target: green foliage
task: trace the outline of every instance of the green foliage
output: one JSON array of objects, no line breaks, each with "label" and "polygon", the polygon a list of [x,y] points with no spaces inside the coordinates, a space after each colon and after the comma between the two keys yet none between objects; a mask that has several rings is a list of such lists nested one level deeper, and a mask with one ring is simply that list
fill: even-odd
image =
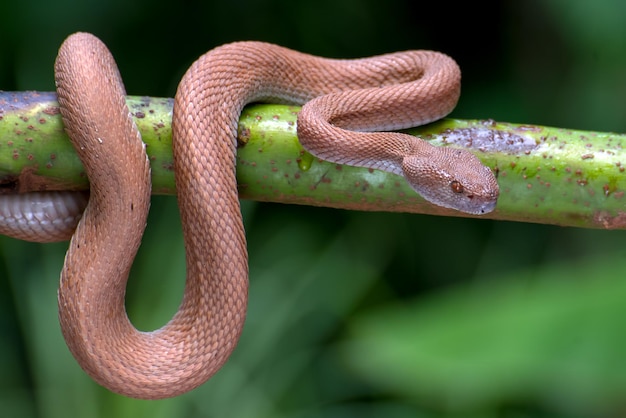
[{"label": "green foliage", "polygon": [[[285,205],[245,203],[244,210],[251,261],[250,309],[243,337],[232,359],[211,381],[189,394],[172,400],[149,402],[121,398],[95,385],[78,367],[62,341],[56,317],[56,287],[66,245],[38,245],[0,239],[0,415],[26,417],[318,417],[623,417],[626,385],[622,354],[626,337],[623,325],[625,232],[569,229],[529,224],[397,214],[363,213]],[[571,1],[463,3],[399,1],[237,2],[83,2],[7,2],[0,23],[0,89],[52,91],[52,67],[57,48],[66,35],[79,29],[94,32],[107,43],[118,60],[129,94],[172,97],[179,77],[194,58],[215,45],[234,40],[259,39],[326,56],[352,57],[412,48],[440,49],[457,58],[464,73],[463,94],[454,118],[482,118],[599,131],[625,131],[623,112],[625,62],[621,3],[614,1]],[[183,284],[184,258],[174,198],[155,198],[148,231],[132,275],[126,303],[132,319],[142,330],[162,326],[177,308]]]},{"label": "green foliage", "polygon": [[402,306],[396,305],[372,311],[352,323],[353,335],[345,347],[347,360],[372,383],[404,396],[419,399],[427,404],[459,411],[488,408],[492,405],[527,399],[543,402],[578,416],[615,413],[615,405],[620,405],[626,385],[626,366],[622,360],[626,347],[626,339],[620,319],[626,315],[626,283],[621,273],[626,266],[623,260],[615,261],[603,257],[574,265],[557,265],[537,271],[520,271],[419,299]]}]

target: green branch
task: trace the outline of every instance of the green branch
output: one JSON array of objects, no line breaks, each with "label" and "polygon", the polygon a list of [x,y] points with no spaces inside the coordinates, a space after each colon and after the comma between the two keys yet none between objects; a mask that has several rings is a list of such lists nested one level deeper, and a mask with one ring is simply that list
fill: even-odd
[{"label": "green branch", "polygon": [[[626,229],[625,195],[626,175],[626,136],[622,135],[493,122],[446,119],[409,132],[437,145],[466,147],[474,151],[482,161],[497,173],[501,192],[496,211],[484,218],[544,223],[592,228]],[[299,108],[277,105],[256,105],[245,108],[240,120],[237,175],[240,196],[245,199],[350,209],[466,216],[458,212],[435,207],[427,203],[410,188],[402,178],[385,172],[337,165],[319,161],[303,150],[296,138],[296,116]],[[79,190],[89,188],[83,170],[64,132],[54,93],[0,93],[0,193],[17,193],[41,190]],[[156,194],[175,194],[170,127],[172,103],[171,99],[128,97],[128,104],[145,141],[152,164],[153,189]]]}]

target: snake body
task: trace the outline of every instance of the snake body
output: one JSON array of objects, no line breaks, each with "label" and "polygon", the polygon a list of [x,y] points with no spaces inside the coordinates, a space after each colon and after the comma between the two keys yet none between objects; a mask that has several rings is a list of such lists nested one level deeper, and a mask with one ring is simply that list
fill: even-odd
[{"label": "snake body", "polygon": [[[90,179],[90,200],[70,242],[59,288],[59,317],[66,342],[82,368],[98,382],[113,391],[131,397],[154,399],[176,396],[197,387],[219,370],[235,347],[244,323],[247,302],[248,274],[246,243],[238,199],[235,169],[237,121],[242,108],[249,102],[265,101],[305,105],[298,118],[298,134],[303,146],[317,157],[338,163],[382,169],[404,176],[416,191],[432,203],[474,214],[493,211],[499,192],[494,175],[472,154],[463,150],[434,147],[419,139],[398,133],[364,132],[407,128],[439,119],[451,111],[459,98],[460,72],[454,61],[442,54],[429,51],[410,51],[354,60],[324,59],[262,42],[243,42],[224,45],[201,56],[186,72],[176,92],[172,125],[175,176],[187,257],[187,278],[182,304],[172,320],[160,330],[140,333],[128,320],[123,302],[129,270],[141,239],[149,207],[150,171],[143,143],[124,102],[124,88],[114,60],[105,45],[92,35],[80,33],[71,36],[61,45],[55,66],[57,91],[64,124]],[[64,235],[73,232],[72,225],[59,227]]]}]

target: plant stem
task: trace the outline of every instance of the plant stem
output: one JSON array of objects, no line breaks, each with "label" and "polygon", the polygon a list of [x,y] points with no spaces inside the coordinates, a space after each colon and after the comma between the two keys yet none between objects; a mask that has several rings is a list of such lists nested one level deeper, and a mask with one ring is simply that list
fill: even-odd
[{"label": "plant stem", "polygon": [[[444,119],[435,123],[407,131],[436,145],[467,147],[498,174],[500,196],[496,211],[482,218],[532,222],[591,228],[626,229],[625,195],[626,135],[578,131],[539,126],[502,123],[492,121]],[[414,192],[402,178],[389,173],[321,162],[302,149],[296,138],[297,107],[274,105],[252,105],[245,108],[240,120],[237,174],[241,198],[255,200],[361,210],[420,213],[453,216],[470,216],[430,205]],[[46,190],[84,190],[89,186],[82,167],[64,131],[54,93],[26,92],[0,92],[0,194],[19,193]],[[128,105],[146,144],[152,167],[153,194],[175,194],[171,144],[172,99],[128,96]]]}]

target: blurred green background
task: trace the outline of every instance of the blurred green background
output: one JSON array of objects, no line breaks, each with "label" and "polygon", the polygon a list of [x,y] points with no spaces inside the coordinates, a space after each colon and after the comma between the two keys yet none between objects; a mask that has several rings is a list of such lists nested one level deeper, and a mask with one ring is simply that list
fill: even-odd
[{"label": "blurred green background", "polygon": [[[204,386],[176,399],[151,402],[126,399],[98,387],[80,370],[64,344],[57,321],[56,290],[66,245],[36,245],[0,238],[0,415],[8,417],[367,417],[621,417],[626,415],[626,233],[619,231],[580,230],[530,224],[381,213],[362,213],[316,208],[243,202],[250,256],[251,284],[248,318],[240,344],[228,364]],[[626,131],[624,98],[626,94],[626,4],[617,0],[531,0],[523,2],[418,2],[409,0],[225,1],[24,1],[4,1],[0,18],[0,90],[53,90],[53,61],[61,41],[73,31],[90,31],[102,38],[116,57],[129,94],[172,97],[181,75],[197,56],[218,44],[243,39],[265,40],[319,55],[348,58],[407,49],[437,49],[454,56],[464,72],[463,94],[453,117],[482,118],[601,131]],[[184,256],[175,198],[154,198],[149,226],[129,284],[127,306],[133,322],[144,331],[163,325],[177,308],[183,287]]]}]

